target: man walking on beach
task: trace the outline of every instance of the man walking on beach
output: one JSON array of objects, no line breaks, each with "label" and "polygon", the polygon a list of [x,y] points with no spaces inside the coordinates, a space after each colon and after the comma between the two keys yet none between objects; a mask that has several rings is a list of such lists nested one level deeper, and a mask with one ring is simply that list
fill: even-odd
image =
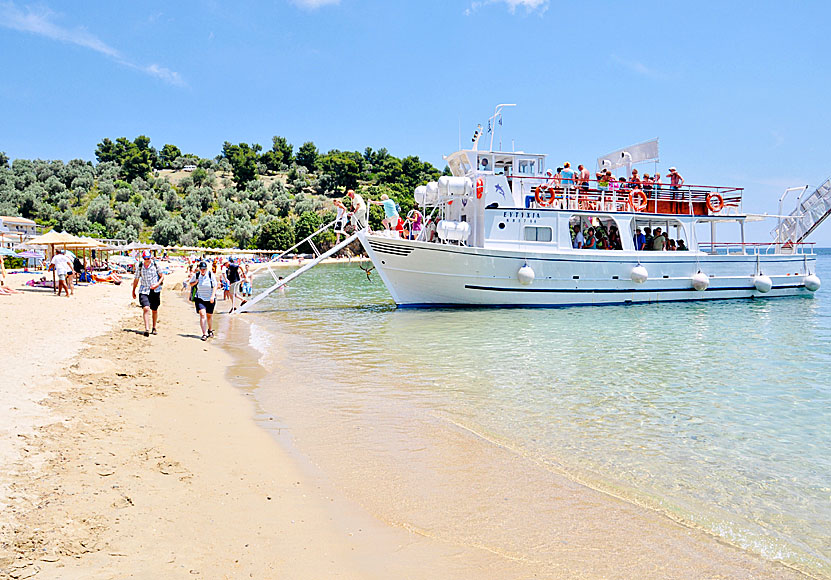
[{"label": "man walking on beach", "polygon": [[[132,288],[132,298],[136,299],[136,289],[139,285],[139,302],[143,309],[143,316],[145,328],[144,335],[156,334],[157,312],[159,307],[164,276],[149,252],[145,252],[142,257],[142,261],[138,264]],[[150,325],[152,315],[152,331]]]},{"label": "man walking on beach", "polygon": [[50,263],[54,269],[58,280],[58,291],[57,295],[60,296],[62,288],[65,292],[67,297],[70,297],[70,287],[66,277],[72,272],[72,263],[69,258],[65,255],[64,250],[57,249]]},{"label": "man walking on beach", "polygon": [[[234,257],[230,257],[228,261],[226,277],[230,286],[231,308],[229,313],[231,313],[235,310],[235,306],[237,294],[242,281],[246,281],[247,279],[244,271],[240,269],[239,265]],[[244,304],[245,301],[242,297],[241,300]]]}]

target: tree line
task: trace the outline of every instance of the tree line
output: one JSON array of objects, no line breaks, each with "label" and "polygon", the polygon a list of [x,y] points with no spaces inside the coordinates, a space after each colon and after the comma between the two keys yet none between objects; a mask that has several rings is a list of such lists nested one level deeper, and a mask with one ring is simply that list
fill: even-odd
[{"label": "tree line", "polygon": [[[332,150],[322,154],[311,140],[296,149],[284,137],[273,136],[271,148],[265,152],[260,144],[224,142],[221,153],[212,159],[182,152],[176,145],[166,144],[159,150],[151,146],[151,138],[141,135],[132,140],[125,137],[101,140],[95,148],[96,163],[75,159],[70,161],[11,159],[0,152],[0,215],[20,216],[35,220],[38,224],[80,235],[136,241],[150,241],[167,246],[178,245],[272,249],[286,249],[334,218],[333,198],[344,197],[345,206],[350,207],[345,191],[353,188],[367,198],[377,199],[385,193],[398,202],[405,214],[413,207],[413,188],[440,177],[439,169],[415,156],[397,158],[384,149],[365,148],[363,152]],[[379,206],[370,207],[370,226],[379,229],[383,213]],[[183,177],[167,170],[180,170],[188,166],[192,170]],[[323,239],[324,248],[335,239]]]}]

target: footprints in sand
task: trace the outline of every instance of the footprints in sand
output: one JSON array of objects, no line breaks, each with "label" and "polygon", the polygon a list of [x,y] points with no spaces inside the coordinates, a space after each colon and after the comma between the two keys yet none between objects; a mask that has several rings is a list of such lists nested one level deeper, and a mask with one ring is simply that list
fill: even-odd
[{"label": "footprints in sand", "polygon": [[[14,479],[9,485],[9,504],[2,507],[11,517],[11,524],[0,527],[0,578],[64,577],[60,571],[69,567],[77,556],[95,554],[95,559],[129,555],[112,547],[120,519],[134,517],[135,510],[153,509],[135,498],[146,498],[147,486],[190,485],[193,475],[188,468],[154,444],[152,433],[132,432],[123,429],[126,415],[141,413],[142,403],[152,397],[166,396],[164,377],[148,366],[142,354],[148,343],[123,336],[124,340],[113,341],[113,335],[95,338],[67,372],[67,386],[59,385],[43,402],[61,419],[22,436],[24,451],[22,459],[13,466]],[[121,332],[113,334],[121,339]]]}]

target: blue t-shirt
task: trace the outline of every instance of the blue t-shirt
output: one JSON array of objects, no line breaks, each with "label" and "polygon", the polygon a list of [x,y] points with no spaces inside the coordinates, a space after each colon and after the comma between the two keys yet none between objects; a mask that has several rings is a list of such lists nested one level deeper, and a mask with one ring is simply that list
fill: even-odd
[{"label": "blue t-shirt", "polygon": [[570,169],[565,169],[560,172],[561,179],[562,185],[572,185],[576,172]]},{"label": "blue t-shirt", "polygon": [[385,218],[395,217],[397,214],[396,206],[394,200],[391,199],[387,199],[382,201],[383,206],[385,214]]},{"label": "blue t-shirt", "polygon": [[635,238],[635,242],[636,250],[641,250],[644,248],[646,240],[645,235],[641,233],[642,234],[636,234]]}]

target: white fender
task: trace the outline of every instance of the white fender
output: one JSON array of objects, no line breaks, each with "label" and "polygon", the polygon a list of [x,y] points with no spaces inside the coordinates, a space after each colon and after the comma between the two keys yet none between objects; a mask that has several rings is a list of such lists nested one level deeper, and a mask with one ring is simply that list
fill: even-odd
[{"label": "white fender", "polygon": [[702,291],[706,290],[709,286],[710,281],[708,276],[700,271],[692,276],[691,280],[693,288],[697,291]]},{"label": "white fender", "polygon": [[810,274],[804,278],[804,282],[805,288],[812,292],[816,292],[821,286],[821,281],[819,277],[814,274]]},{"label": "white fender", "polygon": [[517,272],[517,278],[520,284],[527,286],[532,284],[535,279],[535,273],[533,269],[525,263]]},{"label": "white fender", "polygon": [[754,277],[754,285],[757,290],[762,293],[767,293],[772,289],[773,283],[770,277],[760,274]]},{"label": "white fender", "polygon": [[646,268],[639,264],[631,270],[630,276],[633,282],[640,284],[648,280],[648,272]]}]

